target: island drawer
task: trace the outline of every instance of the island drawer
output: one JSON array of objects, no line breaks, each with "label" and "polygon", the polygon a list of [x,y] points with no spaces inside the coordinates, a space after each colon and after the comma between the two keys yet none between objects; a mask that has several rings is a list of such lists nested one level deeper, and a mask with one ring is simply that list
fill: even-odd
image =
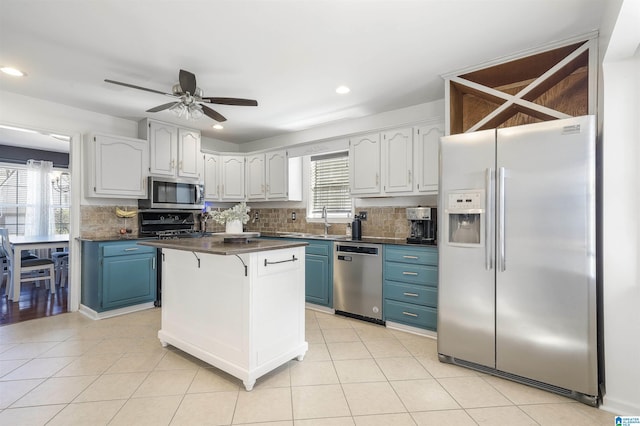
[{"label": "island drawer", "polygon": [[261,253],[257,256],[258,262],[258,276],[262,276],[280,273],[300,268],[301,263],[303,266],[305,261],[304,250],[278,250],[276,251],[269,251]]}]

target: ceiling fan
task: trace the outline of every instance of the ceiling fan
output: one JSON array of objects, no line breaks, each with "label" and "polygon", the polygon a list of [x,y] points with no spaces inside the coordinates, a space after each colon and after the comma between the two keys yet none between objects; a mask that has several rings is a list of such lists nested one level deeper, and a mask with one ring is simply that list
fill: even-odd
[{"label": "ceiling fan", "polygon": [[193,73],[181,69],[179,73],[179,82],[173,85],[172,89],[172,93],[168,93],[135,85],[107,79],[104,80],[105,82],[173,97],[175,100],[171,102],[157,106],[146,111],[147,112],[157,112],[169,109],[179,116],[194,120],[200,118],[203,114],[219,122],[223,122],[227,119],[216,111],[204,104],[215,104],[245,106],[257,106],[258,104],[256,100],[238,98],[218,97],[203,97],[203,91],[196,84],[196,78]]}]

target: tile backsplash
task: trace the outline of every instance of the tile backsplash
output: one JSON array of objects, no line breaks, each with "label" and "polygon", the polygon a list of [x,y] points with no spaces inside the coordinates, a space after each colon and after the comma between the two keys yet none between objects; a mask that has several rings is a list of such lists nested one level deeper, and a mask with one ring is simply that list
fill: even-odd
[{"label": "tile backsplash", "polygon": [[[92,239],[118,238],[123,236],[119,232],[122,228],[131,230],[130,236],[135,237],[138,235],[138,217],[130,218],[120,218],[116,216],[116,206],[111,205],[107,206],[95,205],[82,205],[81,208],[80,234],[81,238]],[[120,207],[125,210],[131,210],[133,207]]]},{"label": "tile backsplash", "polygon": [[[322,234],[325,226],[320,222],[306,222],[306,208],[266,208],[252,207],[249,222],[244,226],[244,230],[264,233],[285,232],[300,232]],[[89,239],[117,238],[121,237],[120,228],[131,229],[130,235],[134,237],[138,234],[138,217],[125,219],[117,217],[115,211],[117,206],[83,205],[81,209],[81,237]],[[359,210],[366,210],[368,214],[367,220],[362,222],[363,236],[370,237],[399,238],[407,238],[409,231],[409,224],[406,218],[405,208],[391,207],[368,207]],[[346,235],[347,224],[343,223],[332,223],[328,234]],[[210,232],[224,232],[224,226],[209,220],[206,224],[206,230]],[[196,223],[199,224],[199,217],[195,217]],[[294,212],[296,219],[291,219]]]}]

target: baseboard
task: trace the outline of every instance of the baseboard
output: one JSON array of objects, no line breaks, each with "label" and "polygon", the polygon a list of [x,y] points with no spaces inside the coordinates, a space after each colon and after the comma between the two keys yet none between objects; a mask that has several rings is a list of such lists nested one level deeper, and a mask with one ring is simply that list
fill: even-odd
[{"label": "baseboard", "polygon": [[624,401],[617,399],[608,397],[605,393],[602,403],[599,408],[608,412],[612,413],[617,416],[637,416],[640,411],[640,405],[633,404],[628,401]]},{"label": "baseboard", "polygon": [[135,305],[117,309],[100,312],[98,312],[84,305],[80,304],[79,312],[84,315],[91,319],[95,320],[99,320],[113,317],[131,313],[152,308],[154,308],[154,302],[149,302],[143,304]]},{"label": "baseboard", "polygon": [[320,312],[331,314],[335,314],[335,310],[334,309],[323,306],[310,303],[306,302],[308,303],[305,303],[305,308],[308,309]]},{"label": "baseboard", "polygon": [[427,337],[432,339],[437,340],[437,333],[433,331],[410,326],[403,324],[393,322],[389,321],[386,321],[386,326],[387,328],[401,331],[422,336],[423,337]]}]

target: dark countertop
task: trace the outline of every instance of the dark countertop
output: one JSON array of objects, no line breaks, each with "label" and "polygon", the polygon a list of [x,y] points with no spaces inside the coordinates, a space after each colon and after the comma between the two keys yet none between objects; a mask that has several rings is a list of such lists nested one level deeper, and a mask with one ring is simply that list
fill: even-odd
[{"label": "dark countertop", "polygon": [[437,245],[429,245],[411,244],[407,243],[406,238],[375,237],[369,236],[363,236],[361,240],[354,240],[345,238],[342,236],[337,236],[334,238],[329,237],[325,238],[322,236],[315,237],[311,234],[300,236],[294,236],[288,235],[294,233],[280,232],[262,232],[260,236],[267,237],[287,238],[287,240],[298,239],[333,241],[338,243],[343,242],[347,242],[352,243],[356,242],[374,244],[382,244],[403,245],[419,247],[430,247],[437,248]]},{"label": "dark countertop", "polygon": [[120,237],[116,236],[112,237],[79,237],[76,239],[80,241],[97,242],[102,242],[125,241],[131,241],[146,240],[155,239],[152,237],[146,237],[132,236],[130,234]]},{"label": "dark countertop", "polygon": [[245,242],[224,242],[223,237],[213,237],[191,238],[163,240],[147,240],[139,242],[138,244],[160,248],[164,248],[220,255],[234,255],[281,249],[305,246],[309,244],[304,241],[279,240],[271,240],[255,238],[250,238]]}]

